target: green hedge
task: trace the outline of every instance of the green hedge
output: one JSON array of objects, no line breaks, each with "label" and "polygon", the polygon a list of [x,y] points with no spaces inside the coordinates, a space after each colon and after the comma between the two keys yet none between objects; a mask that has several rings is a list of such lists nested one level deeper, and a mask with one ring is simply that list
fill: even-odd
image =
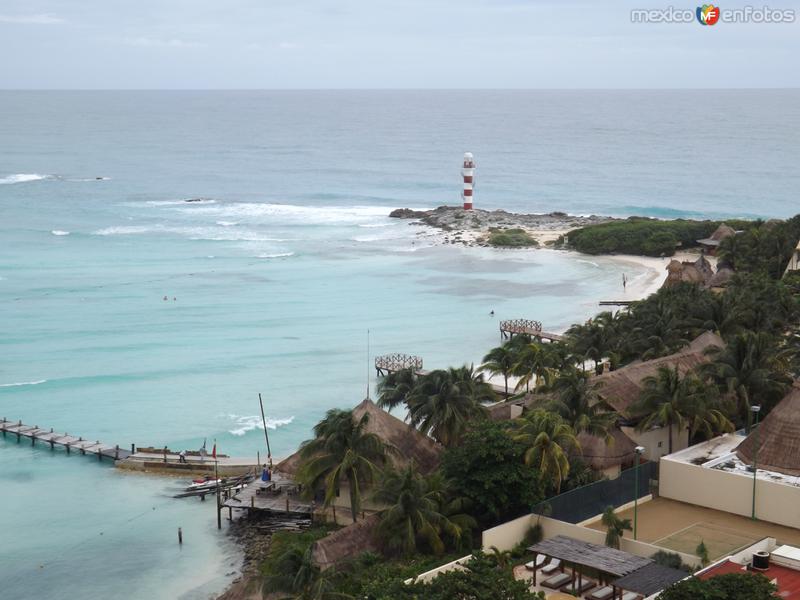
[{"label": "green hedge", "polygon": [[[680,219],[667,221],[638,217],[632,217],[625,220],[592,225],[570,232],[565,241],[571,248],[587,254],[612,254],[616,253],[655,256],[672,256],[677,249],[697,246],[696,240],[709,237],[722,221],[697,221]],[[735,220],[725,222],[737,229],[748,227],[750,222]]]},{"label": "green hedge", "polygon": [[490,245],[498,247],[518,248],[525,247],[533,247],[538,246],[538,242],[524,230],[519,228],[505,229],[491,228],[487,241]]}]

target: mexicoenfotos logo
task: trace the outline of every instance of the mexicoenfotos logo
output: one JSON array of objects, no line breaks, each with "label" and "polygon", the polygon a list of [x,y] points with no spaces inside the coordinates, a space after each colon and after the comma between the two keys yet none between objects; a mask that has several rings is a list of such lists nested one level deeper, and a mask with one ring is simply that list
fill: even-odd
[{"label": "mexicoenfotos logo", "polygon": [[741,8],[727,8],[723,9],[713,4],[705,4],[697,7],[695,11],[687,8],[677,8],[673,6],[657,9],[631,9],[631,23],[691,23],[696,21],[703,26],[713,26],[719,22],[726,23],[744,23],[769,24],[794,23],[796,19],[795,9],[773,9],[767,6],[758,7],[750,6],[745,6]]},{"label": "mexicoenfotos logo", "polygon": [[711,26],[716,24],[720,17],[720,12],[719,8],[712,5],[708,5],[704,4],[696,9],[696,15],[699,23],[704,26]]}]

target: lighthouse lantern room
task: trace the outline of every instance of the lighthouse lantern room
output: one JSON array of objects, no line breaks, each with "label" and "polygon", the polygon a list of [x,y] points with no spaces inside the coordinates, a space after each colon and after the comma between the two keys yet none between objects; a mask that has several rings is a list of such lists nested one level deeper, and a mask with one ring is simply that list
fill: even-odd
[{"label": "lighthouse lantern room", "polygon": [[464,155],[462,172],[463,180],[463,190],[462,194],[463,202],[463,208],[470,211],[473,207],[474,172],[476,166],[471,152],[466,152]]}]

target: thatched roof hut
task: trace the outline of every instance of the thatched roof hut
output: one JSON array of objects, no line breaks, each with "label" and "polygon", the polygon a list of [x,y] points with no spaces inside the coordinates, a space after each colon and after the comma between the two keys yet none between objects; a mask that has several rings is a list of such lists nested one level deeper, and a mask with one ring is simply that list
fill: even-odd
[{"label": "thatched roof hut", "polygon": [[717,272],[708,282],[707,285],[711,288],[721,288],[726,287],[735,274],[734,270],[728,264],[719,264]]},{"label": "thatched roof hut", "polygon": [[666,268],[668,274],[663,284],[663,287],[671,287],[686,282],[705,286],[714,275],[714,271],[709,262],[702,254],[695,262],[686,261],[682,262],[674,259],[670,261]]},{"label": "thatched roof hut", "polygon": [[587,465],[596,470],[603,470],[613,467],[632,464],[635,459],[635,452],[636,444],[615,426],[610,432],[613,439],[612,443],[607,443],[605,438],[592,435],[582,431],[577,437],[580,447],[580,452],[575,452],[575,456],[579,456]]},{"label": "thatched roof hut", "polygon": [[677,365],[679,372],[684,374],[709,360],[704,351],[711,346],[724,347],[723,339],[711,332],[705,332],[692,341],[688,346],[676,353],[648,361],[638,361],[617,369],[592,378],[595,383],[599,384],[598,392],[602,399],[623,416],[628,416],[627,411],[630,406],[639,399],[643,386],[643,381],[646,377],[656,375],[659,368],[664,366],[673,368]]},{"label": "thatched roof hut", "polygon": [[312,550],[312,560],[321,570],[325,570],[344,560],[354,557],[366,551],[377,552],[382,548],[374,535],[380,518],[378,513],[366,517],[359,521],[351,524],[330,534],[314,543]]},{"label": "thatched roof hut", "polygon": [[[353,414],[356,419],[360,419],[364,414],[369,414],[369,419],[365,429],[369,432],[375,434],[385,442],[395,447],[398,451],[393,458],[396,467],[403,467],[413,460],[423,474],[429,473],[437,468],[441,459],[442,447],[427,436],[380,408],[371,399],[366,399],[353,409]],[[290,477],[295,476],[301,463],[299,450],[276,465],[275,470]]]},{"label": "thatched roof hut", "polygon": [[777,405],[757,428],[737,447],[736,452],[739,458],[746,463],[751,464],[757,449],[757,464],[759,468],[792,476],[800,476],[800,383],[795,383],[788,395]]},{"label": "thatched roof hut", "polygon": [[725,223],[723,223],[711,234],[710,238],[706,238],[697,240],[698,244],[711,248],[716,248],[721,242],[725,238],[735,235],[736,231]]}]

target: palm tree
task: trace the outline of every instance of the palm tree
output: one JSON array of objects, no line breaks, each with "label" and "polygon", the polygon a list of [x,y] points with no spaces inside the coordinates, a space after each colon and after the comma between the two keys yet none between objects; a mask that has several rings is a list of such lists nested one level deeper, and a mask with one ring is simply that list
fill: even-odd
[{"label": "palm tree", "polygon": [[505,396],[508,397],[508,378],[513,372],[515,366],[518,362],[518,351],[508,343],[501,346],[493,348],[484,358],[480,370],[488,372],[494,375],[502,375],[504,379]]},{"label": "palm tree", "polygon": [[413,426],[448,447],[458,443],[471,420],[485,417],[488,413],[482,403],[493,399],[494,395],[490,387],[483,379],[482,374],[476,374],[472,367],[466,367],[436,370],[420,378],[407,397],[407,402],[409,410],[408,419]]},{"label": "palm tree", "polygon": [[545,344],[539,341],[534,341],[521,348],[512,370],[513,374],[519,376],[515,391],[525,386],[526,393],[530,391],[530,383],[534,382],[534,389],[550,384],[560,364],[561,358],[557,352],[557,345],[551,343]]},{"label": "palm tree", "polygon": [[[465,530],[458,523],[444,514],[443,508],[446,504],[444,491],[438,479],[422,477],[413,463],[399,471],[390,471],[385,474],[374,496],[376,502],[389,506],[381,514],[377,532],[387,548],[404,556],[410,556],[419,550],[420,543],[424,542],[436,555],[441,554],[445,548],[444,538],[448,538],[455,543],[459,542]],[[475,522],[469,516],[461,515],[462,525],[474,526]]]},{"label": "palm tree", "polygon": [[593,360],[595,367],[595,373],[599,375],[602,371],[601,361],[614,349],[616,319],[611,312],[606,311],[599,314],[593,319],[588,320],[585,324],[575,324],[567,330],[567,341],[573,352],[584,360]]},{"label": "palm tree", "polygon": [[601,398],[598,391],[598,384],[592,382],[588,374],[575,368],[571,368],[561,373],[551,387],[555,394],[555,398],[546,405],[551,410],[558,413],[573,429],[575,433],[586,432],[592,435],[605,438],[607,443],[611,443],[613,439],[610,433],[618,415]]},{"label": "palm tree", "polygon": [[663,366],[659,368],[656,375],[643,378],[643,388],[639,399],[631,405],[630,409],[631,414],[642,418],[636,428],[640,432],[657,426],[668,427],[668,448],[670,455],[673,451],[673,430],[676,426],[680,430],[687,426],[689,419],[688,407],[700,400],[700,391],[691,378],[681,378],[677,365],[673,368]]},{"label": "palm tree", "polygon": [[686,385],[695,388],[689,395],[693,400],[683,408],[688,421],[690,432],[690,438],[694,439],[700,434],[705,440],[727,432],[733,432],[735,428],[733,424],[727,416],[727,408],[715,386],[692,374],[688,376]]},{"label": "palm tree", "polygon": [[543,480],[548,481],[556,488],[556,493],[560,492],[561,484],[569,476],[569,454],[572,449],[579,450],[580,445],[571,426],[558,414],[540,409],[534,409],[515,421],[515,426],[513,437],[527,447],[524,458],[526,464],[536,466]]},{"label": "palm tree", "polygon": [[377,405],[383,409],[390,410],[406,402],[408,395],[413,388],[417,380],[417,376],[412,368],[404,368],[390,373],[378,382],[378,398]]},{"label": "palm tree", "polygon": [[736,397],[739,415],[749,433],[752,415],[750,408],[751,404],[768,405],[782,397],[788,389],[791,381],[786,372],[786,365],[781,354],[776,352],[773,340],[767,333],[744,332],[731,338],[724,348],[712,347],[706,350],[712,361],[703,367],[703,372],[715,382],[722,393],[729,393]]},{"label": "palm tree", "polygon": [[326,414],[325,418],[314,427],[315,438],[302,443],[301,450],[302,463],[299,472],[299,480],[305,487],[308,494],[312,494],[318,489],[323,488],[325,492],[324,507],[330,506],[337,494],[343,479],[348,483],[352,518],[355,523],[361,507],[362,488],[370,484],[387,460],[387,455],[392,449],[376,435],[365,430],[369,420],[369,414],[365,413],[360,419],[356,420],[352,412],[338,409],[331,409]]},{"label": "palm tree", "polygon": [[605,542],[606,545],[612,548],[619,549],[621,540],[626,530],[631,531],[632,529],[630,519],[621,519],[615,513],[613,506],[608,506],[603,513],[601,521],[603,525],[607,527]]}]

